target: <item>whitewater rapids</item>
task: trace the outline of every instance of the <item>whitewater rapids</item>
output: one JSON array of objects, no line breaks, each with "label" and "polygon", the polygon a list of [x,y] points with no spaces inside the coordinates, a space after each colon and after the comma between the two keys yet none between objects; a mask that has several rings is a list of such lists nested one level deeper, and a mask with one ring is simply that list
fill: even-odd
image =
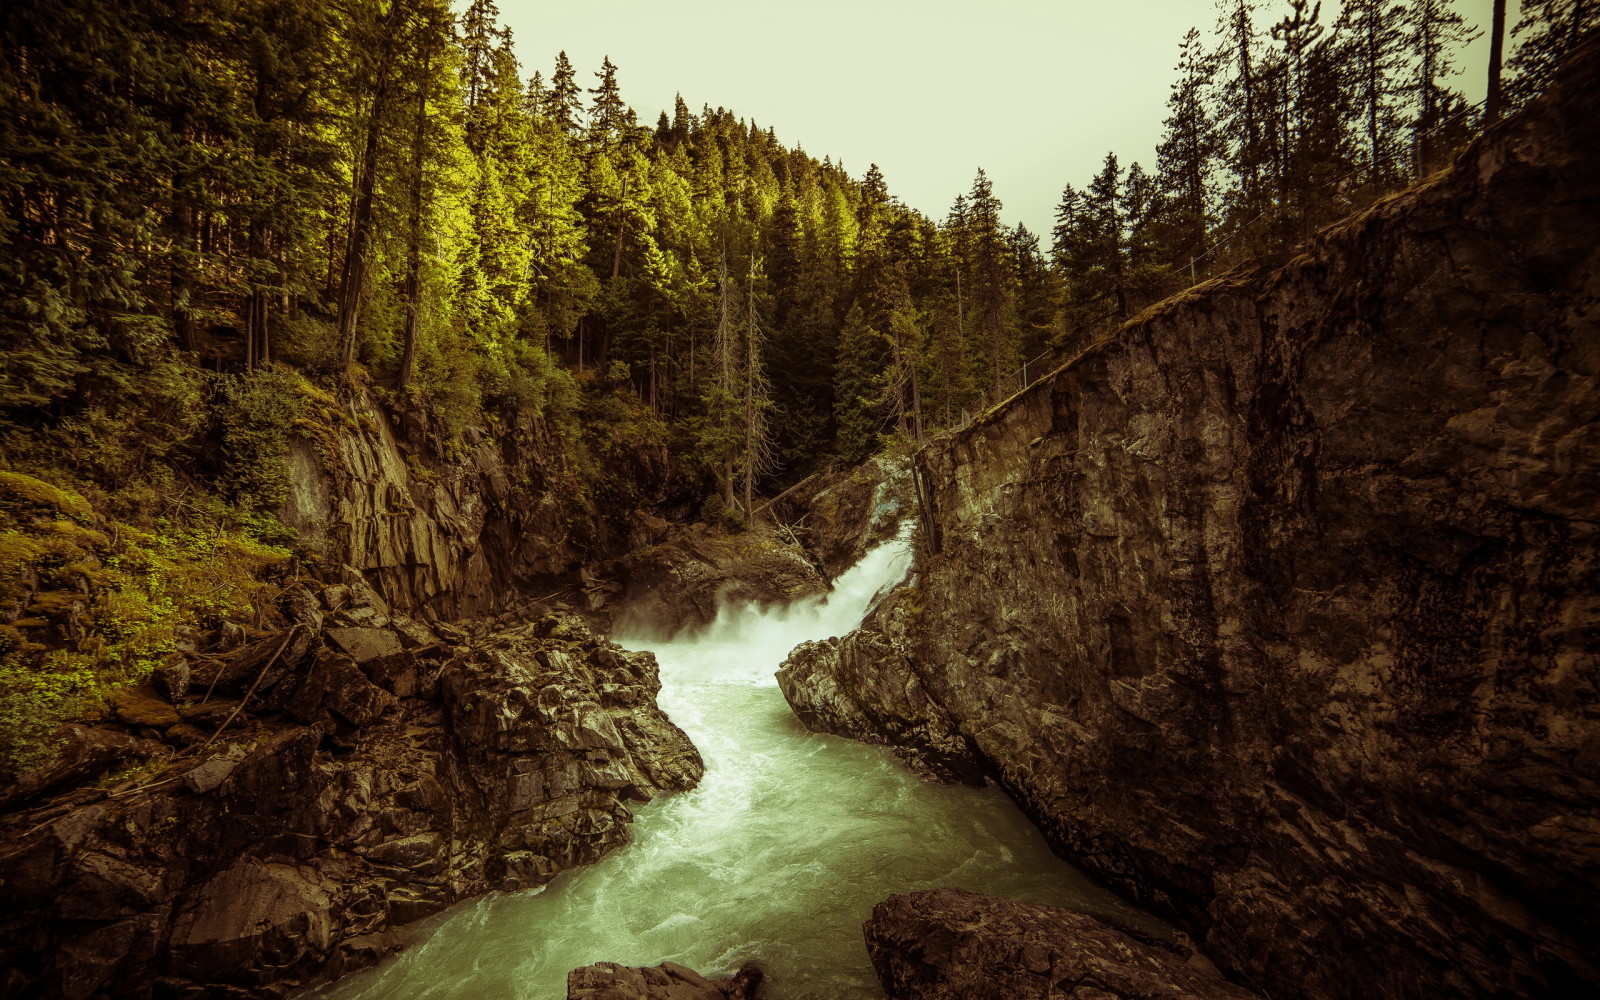
[{"label": "whitewater rapids", "polygon": [[775,609],[725,606],[711,627],[669,639],[617,636],[623,646],[654,651],[662,672],[661,706],[698,746],[707,765],[703,782],[690,792],[664,797],[637,810],[633,843],[586,869],[565,873],[542,890],[485,896],[432,919],[410,950],[316,994],[326,1000],[563,1000],[568,970],[602,960],[644,967],[671,960],[708,975],[728,974],[752,959],[764,964],[769,1000],[868,1000],[882,995],[868,961],[860,926],[875,903],[894,893],[946,885],[1061,906],[1160,930],[1051,854],[1038,833],[998,789],[942,786],[919,780],[883,749],[804,731],[775,686],[774,671],[797,643],[848,633],[860,623],[876,596],[904,579],[910,564],[910,543],[903,536],[876,548],[838,580],[832,593]]}]

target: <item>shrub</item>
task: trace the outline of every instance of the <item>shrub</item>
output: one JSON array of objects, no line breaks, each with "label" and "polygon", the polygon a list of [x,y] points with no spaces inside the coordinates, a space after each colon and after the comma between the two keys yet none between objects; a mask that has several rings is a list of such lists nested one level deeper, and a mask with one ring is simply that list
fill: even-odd
[{"label": "shrub", "polygon": [[301,412],[301,377],[285,369],[269,366],[242,375],[222,376],[218,408],[223,459],[221,482],[229,498],[248,511],[277,507],[287,497],[289,488],[288,454],[291,428]]}]

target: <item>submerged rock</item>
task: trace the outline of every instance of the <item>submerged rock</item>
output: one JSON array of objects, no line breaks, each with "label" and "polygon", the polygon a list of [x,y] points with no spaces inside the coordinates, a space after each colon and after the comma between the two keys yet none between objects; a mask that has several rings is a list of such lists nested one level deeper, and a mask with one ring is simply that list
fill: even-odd
[{"label": "submerged rock", "polygon": [[1161,305],[958,434],[932,443],[918,457],[930,490],[918,583],[882,606],[856,635],[796,651],[783,689],[808,725],[927,750],[965,744],[1069,859],[1192,932],[1221,967],[1271,996],[1314,998],[1581,996],[1600,990],[1594,943],[1600,936],[1600,724],[1595,720],[1600,624],[1600,259],[1593,250],[1600,227],[1600,44],[1591,41],[1548,98],[1488,131],[1452,168],[1321,235],[1281,271],[1226,276]]},{"label": "submerged rock", "polygon": [[[113,729],[77,727],[66,734],[74,745],[30,790],[70,789],[0,822],[0,995],[52,997],[278,997],[374,961],[402,942],[401,926],[480,892],[535,887],[628,841],[626,803],[694,786],[704,769],[691,743],[655,705],[660,682],[652,655],[625,651],[592,633],[576,616],[554,616],[459,647],[433,641],[416,622],[395,623],[363,598],[332,595],[327,632],[303,624],[221,653],[205,667],[215,704],[172,706],[146,690],[115,699],[117,715],[139,731],[183,715],[168,739],[183,748],[181,728],[203,733],[204,752],[134,739]],[[146,764],[111,788],[83,787],[83,781],[130,757]]]},{"label": "submerged rock", "polygon": [[568,976],[567,1000],[755,1000],[758,996],[763,974],[752,966],[745,967],[734,977],[710,980],[687,968],[670,962],[654,967],[638,968],[603,962],[573,970]]},{"label": "submerged rock", "polygon": [[864,925],[868,953],[889,1000],[1032,1000],[1045,997],[1110,1000],[1257,1000],[1256,995],[1223,980],[1203,957],[1181,954],[1133,937],[1084,914],[1057,907],[1023,903],[945,887],[895,896],[877,905]]}]

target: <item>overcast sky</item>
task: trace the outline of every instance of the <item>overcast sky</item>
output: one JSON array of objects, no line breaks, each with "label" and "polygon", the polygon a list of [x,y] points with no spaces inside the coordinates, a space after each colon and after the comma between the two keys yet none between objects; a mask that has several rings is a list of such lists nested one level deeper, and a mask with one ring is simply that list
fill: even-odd
[{"label": "overcast sky", "polygon": [[[1046,238],[1063,184],[1085,185],[1112,149],[1126,165],[1136,159],[1152,168],[1179,41],[1191,24],[1209,33],[1217,16],[1211,0],[966,0],[614,0],[555,4],[533,0],[498,0],[504,21],[513,29],[525,76],[540,69],[548,79],[556,52],[566,50],[586,88],[607,54],[617,64],[623,95],[649,125],[680,91],[692,110],[719,105],[775,129],[780,141],[841,162],[857,177],[878,162],[893,194],[914,208],[941,219],[981,166],[988,172],[1010,222],[1020,221]],[[1481,40],[1462,55],[1464,74],[1456,79],[1473,102],[1482,99],[1486,44]],[[1456,10],[1486,30],[1493,0],[1455,0]],[[1271,24],[1285,3],[1261,0],[1261,23]],[[1327,0],[1324,20],[1339,9],[1337,0]]]}]

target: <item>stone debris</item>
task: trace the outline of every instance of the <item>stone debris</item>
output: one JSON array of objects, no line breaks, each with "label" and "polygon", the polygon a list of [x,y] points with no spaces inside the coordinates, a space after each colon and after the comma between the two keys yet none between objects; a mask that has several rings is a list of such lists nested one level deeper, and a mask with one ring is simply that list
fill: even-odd
[{"label": "stone debris", "polygon": [[655,967],[638,968],[603,962],[573,970],[568,977],[567,1000],[757,1000],[763,979],[761,971],[752,965],[744,967],[733,977],[711,980],[683,966],[668,962]]}]

